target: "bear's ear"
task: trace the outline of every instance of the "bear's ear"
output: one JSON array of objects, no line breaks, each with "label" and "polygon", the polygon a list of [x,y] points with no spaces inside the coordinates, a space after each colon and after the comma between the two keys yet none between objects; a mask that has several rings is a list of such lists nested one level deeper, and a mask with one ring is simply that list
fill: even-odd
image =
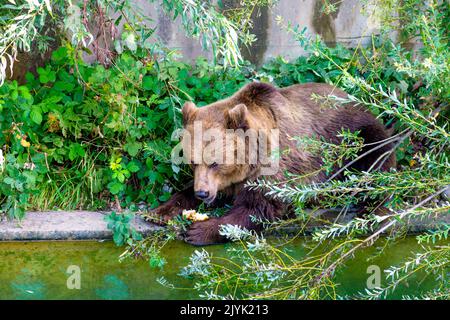
[{"label": "bear's ear", "polygon": [[248,129],[248,123],[247,118],[248,110],[245,104],[239,104],[234,107],[226,112],[226,125],[228,129],[244,129],[244,130]]},{"label": "bear's ear", "polygon": [[185,125],[192,121],[194,118],[197,111],[197,108],[193,102],[186,102],[183,106],[182,110],[183,120],[183,124]]}]

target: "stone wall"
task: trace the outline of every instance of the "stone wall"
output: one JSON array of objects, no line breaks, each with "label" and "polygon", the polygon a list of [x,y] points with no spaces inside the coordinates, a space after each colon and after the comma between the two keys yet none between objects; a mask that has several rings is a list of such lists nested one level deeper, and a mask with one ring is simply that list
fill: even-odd
[{"label": "stone wall", "polygon": [[[310,34],[319,34],[330,45],[341,43],[350,46],[369,43],[371,35],[378,32],[377,25],[372,18],[365,16],[361,11],[361,0],[329,0],[336,5],[337,11],[327,16],[320,11],[324,0],[279,0],[276,6],[272,8],[262,8],[254,18],[254,28],[252,32],[256,35],[257,41],[248,49],[244,47],[242,51],[245,58],[258,65],[271,58],[280,55],[288,58],[294,58],[305,53],[302,49],[282,27],[276,23],[278,15],[284,18],[285,24],[289,21],[294,25],[298,25],[302,28],[307,27]],[[193,60],[199,56],[205,56],[211,58],[211,52],[203,51],[199,41],[186,36],[185,32],[179,20],[174,21],[164,13],[162,7],[157,3],[151,3],[147,0],[135,0],[136,9],[144,12],[153,20],[152,25],[157,27],[155,35],[158,38],[170,48],[178,50],[186,61]],[[14,67],[14,74],[12,78],[23,82],[26,71],[35,72],[36,67],[44,65],[50,54],[41,55],[32,52],[21,54]],[[221,0],[224,5],[230,7],[239,5],[240,0]],[[96,59],[95,55],[85,56],[86,62],[92,62]]]},{"label": "stone wall", "polygon": [[[298,24],[301,28],[306,27],[311,34],[319,34],[330,45],[337,43],[342,43],[348,46],[354,46],[360,43],[365,45],[370,40],[370,35],[378,32],[377,25],[371,18],[364,15],[361,11],[361,0],[331,0],[337,7],[337,11],[327,16],[320,11],[324,0],[279,0],[276,6],[269,9],[263,8],[254,20],[254,33],[258,39],[249,50],[243,50],[244,56],[254,63],[259,64],[275,56],[281,55],[290,58],[304,54],[303,50],[292,38],[276,21],[277,16],[282,16],[285,22],[289,21],[294,25]],[[165,15],[160,6],[154,4],[150,4],[145,0],[139,0],[135,3],[146,11],[153,19],[158,27],[157,36],[171,48],[179,50],[186,59],[194,59],[199,55],[211,57],[210,52],[203,52],[198,41],[187,37],[179,21],[172,22],[170,18]],[[221,0],[225,5],[232,6],[239,2],[239,0]]]}]

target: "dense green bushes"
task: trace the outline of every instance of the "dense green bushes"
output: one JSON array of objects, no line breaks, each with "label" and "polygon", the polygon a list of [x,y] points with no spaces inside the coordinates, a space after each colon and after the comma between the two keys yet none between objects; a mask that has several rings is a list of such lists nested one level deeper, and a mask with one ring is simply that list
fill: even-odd
[{"label": "dense green bushes", "polygon": [[157,62],[148,62],[144,51],[123,53],[115,61],[113,67],[106,69],[100,65],[87,66],[76,57],[69,45],[53,52],[50,63],[43,68],[39,68],[37,76],[27,74],[27,84],[20,86],[15,82],[8,82],[0,88],[0,144],[6,159],[2,173],[1,190],[2,211],[9,213],[10,217],[23,217],[23,209],[82,208],[98,209],[107,207],[114,195],[125,206],[142,201],[153,207],[166,200],[172,187],[177,187],[177,181],[186,176],[181,168],[173,166],[170,161],[171,135],[175,128],[180,126],[179,108],[184,100],[195,100],[200,106],[234,93],[246,80],[245,74],[212,66],[200,58],[194,66],[168,59]]}]

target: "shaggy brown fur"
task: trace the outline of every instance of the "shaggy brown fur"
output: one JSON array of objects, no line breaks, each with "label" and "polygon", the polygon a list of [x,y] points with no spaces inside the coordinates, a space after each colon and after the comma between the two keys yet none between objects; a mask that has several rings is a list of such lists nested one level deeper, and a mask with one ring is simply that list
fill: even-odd
[{"label": "shaggy brown fur", "polygon": [[[350,104],[342,105],[336,108],[325,106],[312,97],[313,94],[324,97],[331,95],[346,98],[346,93],[330,85],[314,83],[295,85],[285,88],[279,89],[269,84],[255,82],[245,86],[233,96],[198,109],[193,103],[187,102],[183,108],[183,118],[185,129],[192,132],[194,121],[200,121],[205,129],[216,128],[222,131],[229,129],[260,129],[269,130],[275,128],[280,130],[280,150],[290,150],[281,156],[279,169],[274,179],[283,179],[285,170],[297,174],[311,173],[321,167],[321,156],[311,154],[303,150],[299,150],[291,138],[305,136],[321,136],[334,143],[339,143],[340,139],[336,135],[344,128],[353,132],[359,130],[366,144],[380,141],[390,137],[386,129],[371,113],[364,109]],[[195,245],[204,245],[226,241],[219,233],[219,226],[223,224],[233,224],[254,230],[260,230],[260,225],[251,222],[250,215],[270,220],[281,218],[286,213],[287,205],[276,200],[267,197],[259,191],[249,190],[244,187],[245,182],[255,179],[261,175],[259,165],[239,164],[224,164],[219,165],[202,163],[193,166],[194,174],[194,186],[176,194],[167,202],[155,210],[166,221],[181,213],[182,209],[194,209],[200,204],[200,200],[196,199],[195,194],[208,204],[215,205],[219,191],[234,201],[230,211],[222,217],[193,223],[186,235],[186,241]],[[381,156],[393,146],[389,144],[369,154],[350,167],[359,170],[366,170]],[[301,181],[307,183],[324,181],[329,177],[322,171]],[[395,158],[392,154],[383,164],[380,170],[387,170],[395,165]],[[224,148],[234,148],[224,142]]]}]

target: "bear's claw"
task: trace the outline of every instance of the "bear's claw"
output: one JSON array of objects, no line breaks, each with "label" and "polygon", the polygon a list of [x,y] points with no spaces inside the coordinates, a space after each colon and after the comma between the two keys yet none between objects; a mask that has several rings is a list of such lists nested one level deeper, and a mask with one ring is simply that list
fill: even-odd
[{"label": "bear's claw", "polygon": [[185,242],[190,243],[188,244],[199,246],[216,244],[224,242],[224,238],[219,233],[219,226],[216,219],[211,219],[206,221],[198,222],[193,223],[190,228],[186,233]]},{"label": "bear's claw", "polygon": [[173,207],[172,207],[168,205],[164,204],[156,208],[151,211],[151,217],[153,217],[152,222],[159,225],[165,225],[172,219],[177,216],[181,214],[182,210],[181,208]]}]

